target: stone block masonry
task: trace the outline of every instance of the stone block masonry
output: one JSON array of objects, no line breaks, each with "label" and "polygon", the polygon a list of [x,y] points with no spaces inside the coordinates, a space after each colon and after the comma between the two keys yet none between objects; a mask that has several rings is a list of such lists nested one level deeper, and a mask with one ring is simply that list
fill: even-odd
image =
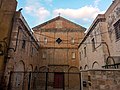
[{"label": "stone block masonry", "polygon": [[[82,90],[120,90],[120,69],[116,70],[109,70],[100,69],[96,70],[88,70],[80,72],[82,73]],[[87,85],[84,85],[85,83]],[[84,81],[84,84],[83,83]]]}]

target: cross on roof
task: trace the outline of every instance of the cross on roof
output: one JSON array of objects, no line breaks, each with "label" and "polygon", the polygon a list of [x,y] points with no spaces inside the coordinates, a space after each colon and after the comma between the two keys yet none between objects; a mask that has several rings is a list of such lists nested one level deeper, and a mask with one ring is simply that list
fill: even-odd
[{"label": "cross on roof", "polygon": [[59,13],[59,17],[61,14],[62,13]]}]

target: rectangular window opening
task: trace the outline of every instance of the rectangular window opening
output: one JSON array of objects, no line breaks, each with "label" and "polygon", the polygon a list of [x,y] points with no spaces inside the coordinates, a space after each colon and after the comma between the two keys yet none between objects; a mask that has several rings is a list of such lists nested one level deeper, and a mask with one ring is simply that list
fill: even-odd
[{"label": "rectangular window opening", "polygon": [[86,47],[84,47],[84,57],[86,57]]},{"label": "rectangular window opening", "polygon": [[25,49],[26,43],[26,41],[24,39],[22,42],[22,48]]},{"label": "rectangular window opening", "polygon": [[94,52],[95,48],[95,41],[93,37],[92,42],[92,49]]},{"label": "rectangular window opening", "polygon": [[72,59],[75,59],[76,57],[75,52],[72,52]]}]

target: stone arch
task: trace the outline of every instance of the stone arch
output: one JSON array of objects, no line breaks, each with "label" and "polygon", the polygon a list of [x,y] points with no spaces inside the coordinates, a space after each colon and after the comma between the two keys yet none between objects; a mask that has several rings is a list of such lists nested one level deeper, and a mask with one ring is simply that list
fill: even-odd
[{"label": "stone arch", "polygon": [[100,67],[98,62],[96,60],[92,65],[92,69],[98,69]]},{"label": "stone arch", "polygon": [[23,61],[22,60],[18,62],[15,66],[14,71],[17,72],[19,71],[24,72],[25,70],[25,65]]},{"label": "stone arch", "polygon": [[108,57],[106,61],[106,67],[107,69],[109,65],[113,65],[114,68],[116,68],[115,63],[115,61],[113,57],[109,56]]},{"label": "stone arch", "polygon": [[72,66],[68,69],[68,72],[79,72],[79,71],[78,67]]},{"label": "stone arch", "polygon": [[13,87],[15,87],[20,90],[22,90],[24,81],[24,77],[25,65],[23,61],[22,60],[18,62],[15,66],[14,71],[12,75],[14,76],[13,79]]},{"label": "stone arch", "polygon": [[77,88],[75,89],[79,90],[79,87],[78,87],[80,84],[79,69],[80,68],[73,66],[71,66],[68,70],[68,85],[70,89]]},{"label": "stone arch", "polygon": [[33,71],[33,66],[34,65],[30,64],[27,69],[27,71]]},{"label": "stone arch", "polygon": [[33,75],[35,74],[31,73],[33,70],[33,65],[31,64],[29,64],[27,68],[27,72],[24,73],[24,89],[27,90],[28,90],[29,87],[28,86],[30,80],[31,80],[30,84],[30,88],[34,87],[33,86],[33,82],[32,78],[33,80]]},{"label": "stone arch", "polygon": [[36,90],[37,86],[37,82],[39,81],[37,81],[39,77],[38,78],[39,74],[38,71],[38,67],[36,65],[33,70],[32,76],[32,80],[33,86],[31,87],[35,90]]},{"label": "stone arch", "polygon": [[89,69],[88,65],[85,65],[84,67],[84,71],[85,70]]},{"label": "stone arch", "polygon": [[44,88],[46,86],[44,86],[46,82],[46,75],[48,71],[48,67],[46,66],[41,66],[43,67],[39,67],[39,72],[37,73],[37,77],[36,81],[39,80],[39,82],[43,82],[41,83],[39,83],[39,87]]},{"label": "stone arch", "polygon": [[64,69],[61,67],[55,67],[53,71],[56,72],[64,72]]},{"label": "stone arch", "polygon": [[42,72],[48,72],[49,70],[47,66],[43,66],[39,68],[39,71]]}]

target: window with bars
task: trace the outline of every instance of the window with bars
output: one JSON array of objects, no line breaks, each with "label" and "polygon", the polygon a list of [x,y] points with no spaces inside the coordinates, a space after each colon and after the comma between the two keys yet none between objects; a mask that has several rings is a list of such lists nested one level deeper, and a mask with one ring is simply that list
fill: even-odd
[{"label": "window with bars", "polygon": [[118,20],[114,25],[115,32],[116,38],[116,40],[120,39],[120,20]]}]

